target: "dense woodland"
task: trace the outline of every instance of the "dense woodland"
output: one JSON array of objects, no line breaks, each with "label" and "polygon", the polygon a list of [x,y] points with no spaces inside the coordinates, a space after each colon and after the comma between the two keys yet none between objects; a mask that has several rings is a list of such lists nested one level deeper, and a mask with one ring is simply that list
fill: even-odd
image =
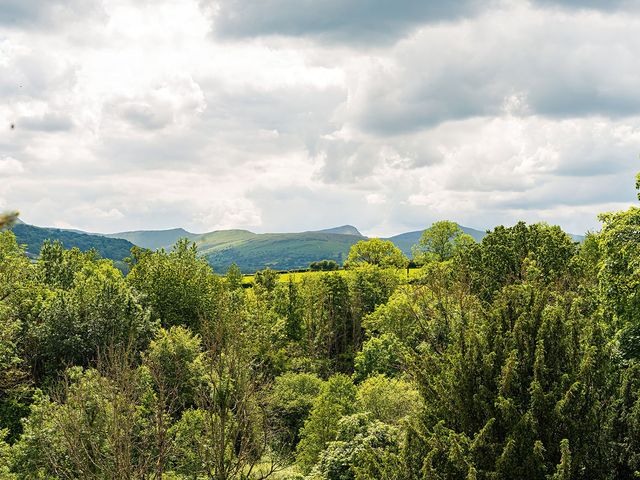
[{"label": "dense woodland", "polygon": [[21,223],[13,226],[13,232],[19,240],[20,244],[24,244],[26,251],[38,254],[44,241],[51,239],[55,239],[59,241],[68,248],[76,247],[82,251],[93,249],[103,258],[111,259],[117,262],[125,258],[129,255],[130,250],[134,245],[127,240],[116,238],[110,238],[99,235],[92,235],[68,230],[37,227]]},{"label": "dense woodland", "polygon": [[269,270],[256,274],[253,288],[244,288],[239,268],[216,274],[187,240],[179,241],[170,252],[132,249],[126,277],[108,260],[54,243],[45,243],[36,262],[29,261],[10,230],[0,235],[0,479],[361,479],[550,479],[634,479],[640,475],[640,207],[602,215],[603,229],[577,244],[558,227],[539,224],[495,228],[478,244],[451,222],[438,222],[426,231],[414,251],[414,260],[422,265],[419,276],[407,280],[405,256],[387,240],[364,240],[353,246],[344,270],[321,272],[282,282]]}]

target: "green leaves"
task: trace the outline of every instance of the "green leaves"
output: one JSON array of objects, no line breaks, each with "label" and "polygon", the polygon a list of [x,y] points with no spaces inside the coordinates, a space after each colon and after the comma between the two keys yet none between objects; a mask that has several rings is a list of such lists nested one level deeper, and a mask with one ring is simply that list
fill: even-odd
[{"label": "green leaves", "polygon": [[153,317],[159,319],[163,327],[170,327],[176,325],[184,325],[198,331],[203,319],[214,316],[216,300],[221,293],[223,283],[213,273],[207,262],[197,256],[196,244],[190,244],[187,239],[181,239],[169,254],[163,250],[156,252],[134,250],[133,266],[126,280],[134,289],[142,294],[142,303],[151,309]]},{"label": "green leaves", "polygon": [[15,223],[17,221],[19,213],[17,212],[10,212],[8,213],[4,213],[0,214],[0,230],[9,227]]},{"label": "green leaves", "polygon": [[402,252],[390,241],[376,238],[366,240],[362,240],[353,245],[350,250],[348,257],[344,265],[347,268],[354,268],[368,264],[383,267],[387,267],[406,268],[408,261]]},{"label": "green leaves", "polygon": [[424,231],[418,243],[413,249],[413,257],[419,263],[426,263],[430,261],[445,261],[450,259],[475,243],[474,239],[470,236],[464,233],[462,229],[454,222],[444,220],[435,222],[431,227]]}]

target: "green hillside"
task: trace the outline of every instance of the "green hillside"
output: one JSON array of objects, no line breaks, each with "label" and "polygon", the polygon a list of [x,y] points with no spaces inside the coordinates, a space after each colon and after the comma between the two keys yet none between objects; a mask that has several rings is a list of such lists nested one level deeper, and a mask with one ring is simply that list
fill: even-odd
[{"label": "green hillside", "polygon": [[43,242],[46,240],[59,241],[68,249],[76,247],[83,251],[94,249],[104,258],[120,261],[130,255],[130,249],[135,245],[124,239],[109,238],[104,236],[75,232],[75,231],[53,228],[37,227],[20,222],[12,227],[12,231],[16,236],[18,244],[26,245],[27,252],[34,255],[38,255]]},{"label": "green hillside", "polygon": [[363,236],[357,228],[351,225],[344,225],[337,227],[331,228],[308,232],[305,233],[333,233],[338,234],[353,235],[363,237]]},{"label": "green hillside", "polygon": [[169,249],[181,238],[195,239],[198,235],[187,231],[181,228],[174,228],[176,229],[160,230],[138,231],[131,231],[103,235],[110,238],[124,239],[140,247],[155,250],[162,248]]},{"label": "green hillside", "polygon": [[252,272],[268,267],[272,269],[285,270],[307,268],[310,262],[323,259],[334,260],[341,264],[345,260],[349,250],[352,245],[363,238],[352,234],[343,234],[316,232],[292,233],[257,234],[240,230],[215,232],[197,237],[196,242],[200,252],[208,261],[217,272],[225,272],[232,263],[236,263],[243,272]]},{"label": "green hillside", "polygon": [[[130,231],[104,235],[88,234],[78,231],[36,227],[20,223],[13,227],[19,242],[28,245],[29,253],[38,254],[44,239],[59,240],[68,248],[77,247],[83,250],[94,248],[105,258],[120,260],[128,256],[133,245],[154,250],[163,248],[169,251],[179,238],[187,238],[198,245],[199,253],[206,258],[217,273],[224,273],[232,263],[236,263],[244,273],[251,273],[268,267],[275,270],[291,270],[307,268],[311,262],[325,259],[343,263],[352,245],[365,238],[355,227],[348,225],[322,230],[297,233],[273,233],[259,234],[240,229],[222,230],[201,234],[195,234],[181,228],[145,231]],[[401,234],[388,238],[408,256],[412,255],[411,249],[419,240],[424,230],[418,230]],[[477,241],[481,241],[486,232],[461,226],[464,232],[470,235]],[[584,237],[572,235],[575,241],[581,241]]]}]

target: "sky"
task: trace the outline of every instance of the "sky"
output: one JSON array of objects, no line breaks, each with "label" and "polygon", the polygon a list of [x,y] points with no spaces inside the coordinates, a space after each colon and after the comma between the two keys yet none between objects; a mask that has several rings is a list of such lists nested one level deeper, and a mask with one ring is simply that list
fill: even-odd
[{"label": "sky", "polygon": [[196,233],[237,227],[258,232],[303,231],[352,223],[367,235],[389,235],[422,228],[445,218],[480,230],[518,221],[557,223],[572,234],[598,229],[597,213],[622,209],[637,203],[634,180],[640,165],[640,0],[218,0],[0,0],[0,210],[17,209],[27,223],[100,232],[183,227]]}]

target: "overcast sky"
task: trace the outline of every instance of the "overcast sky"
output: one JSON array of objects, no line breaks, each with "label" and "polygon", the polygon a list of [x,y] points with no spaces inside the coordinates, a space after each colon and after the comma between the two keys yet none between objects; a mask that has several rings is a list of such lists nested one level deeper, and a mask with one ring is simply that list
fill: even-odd
[{"label": "overcast sky", "polygon": [[598,227],[597,214],[634,204],[634,175],[640,167],[640,0],[545,0],[0,0],[0,209],[19,209],[27,223],[104,232],[181,227],[197,232],[240,227],[256,231],[301,231],[351,223],[370,235],[385,235],[423,228],[439,218],[482,229],[521,220],[554,222],[577,234]]}]

